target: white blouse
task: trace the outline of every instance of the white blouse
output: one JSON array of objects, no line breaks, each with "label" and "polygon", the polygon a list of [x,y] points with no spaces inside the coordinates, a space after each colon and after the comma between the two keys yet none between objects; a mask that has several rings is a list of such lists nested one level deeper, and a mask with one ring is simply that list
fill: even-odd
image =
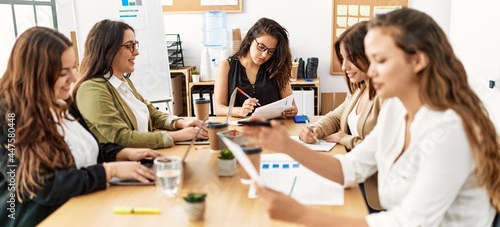
[{"label": "white blouse", "polygon": [[362,182],[378,170],[378,181],[379,195],[381,204],[387,211],[369,215],[365,218],[369,226],[382,226],[386,227],[397,226],[411,227],[415,226],[470,226],[487,227],[491,226],[495,213],[486,191],[477,185],[474,171],[476,167],[462,123],[461,119],[454,110],[435,111],[424,106],[420,108],[410,126],[410,143],[402,155],[398,158],[404,146],[406,124],[405,120],[406,110],[398,98],[389,99],[380,112],[377,125],[369,135],[348,154],[335,156],[340,160],[344,176],[345,186],[352,186]]},{"label": "white blouse", "polygon": [[357,127],[359,119],[359,114],[356,114],[356,111],[360,101],[361,97],[357,100],[356,104],[352,110],[349,114],[347,118],[347,122],[348,124],[349,130],[352,136],[356,137],[360,135],[359,134],[357,130]]},{"label": "white blouse", "polygon": [[[69,148],[75,161],[75,164],[78,169],[84,167],[86,167],[97,164],[97,159],[99,152],[99,145],[94,137],[77,121],[68,112],[68,117],[73,120],[62,118],[62,127],[58,125],[57,128],[59,134],[63,136],[65,141]],[[57,119],[54,114],[55,121],[57,122]]]},{"label": "white blouse", "polygon": [[131,110],[135,116],[138,128],[137,129],[138,132],[148,132],[149,120],[150,120],[149,111],[146,105],[135,97],[131,90],[130,86],[126,81],[118,79],[115,75],[110,77],[109,82],[117,91],[126,104]]}]

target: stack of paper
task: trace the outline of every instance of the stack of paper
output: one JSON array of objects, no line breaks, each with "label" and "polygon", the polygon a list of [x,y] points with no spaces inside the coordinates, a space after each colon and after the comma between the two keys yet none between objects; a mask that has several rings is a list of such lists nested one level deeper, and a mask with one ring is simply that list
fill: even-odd
[{"label": "stack of paper", "polygon": [[[285,154],[261,154],[260,179],[265,186],[289,195],[301,203],[311,205],[344,205],[344,188],[339,184],[322,177],[303,166],[292,158]],[[248,194],[249,198],[256,198],[255,187],[251,186]]]}]

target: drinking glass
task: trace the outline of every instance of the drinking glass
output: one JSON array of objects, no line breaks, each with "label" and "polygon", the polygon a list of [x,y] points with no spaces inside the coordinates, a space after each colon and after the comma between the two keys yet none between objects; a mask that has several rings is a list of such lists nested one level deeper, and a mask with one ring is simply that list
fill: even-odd
[{"label": "drinking glass", "polygon": [[182,161],[181,157],[173,156],[163,156],[155,159],[154,164],[156,179],[156,183],[155,181],[156,186],[160,193],[167,197],[175,197],[181,189],[182,183]]}]

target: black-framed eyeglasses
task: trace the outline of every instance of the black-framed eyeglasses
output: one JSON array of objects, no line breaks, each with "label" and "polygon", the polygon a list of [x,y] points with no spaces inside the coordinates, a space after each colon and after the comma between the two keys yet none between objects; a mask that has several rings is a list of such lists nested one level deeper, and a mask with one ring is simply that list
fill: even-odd
[{"label": "black-framed eyeglasses", "polygon": [[130,50],[131,53],[133,53],[137,50],[139,49],[139,42],[137,41],[133,42],[128,42],[125,44],[124,44],[120,46],[125,47]]},{"label": "black-framed eyeglasses", "polygon": [[257,44],[256,48],[258,48],[256,49],[262,52],[264,52],[269,51],[267,52],[269,55],[273,55],[276,49],[276,48],[271,49],[267,47],[263,44],[258,42],[257,39],[254,39]]}]

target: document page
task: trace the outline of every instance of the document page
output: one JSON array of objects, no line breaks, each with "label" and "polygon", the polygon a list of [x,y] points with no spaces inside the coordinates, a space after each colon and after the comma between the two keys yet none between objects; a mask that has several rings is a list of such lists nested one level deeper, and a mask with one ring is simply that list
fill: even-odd
[{"label": "document page", "polygon": [[302,144],[312,150],[319,151],[328,152],[337,144],[333,142],[328,142],[323,140],[319,140],[319,143],[313,144],[306,143],[300,140],[298,136],[290,136],[290,138]]},{"label": "document page", "polygon": [[277,101],[263,106],[256,109],[252,116],[257,116],[267,119],[265,120],[276,118],[281,116],[283,111],[286,109],[291,107],[294,99],[292,94],[291,95],[287,97]]},{"label": "document page", "polygon": [[[292,197],[303,204],[312,205],[344,205],[344,188],[339,184],[322,177],[303,166],[292,158],[285,154],[261,154],[260,175],[260,179],[265,186],[279,191]],[[251,198],[256,198],[255,189],[251,184],[248,196]]]}]

